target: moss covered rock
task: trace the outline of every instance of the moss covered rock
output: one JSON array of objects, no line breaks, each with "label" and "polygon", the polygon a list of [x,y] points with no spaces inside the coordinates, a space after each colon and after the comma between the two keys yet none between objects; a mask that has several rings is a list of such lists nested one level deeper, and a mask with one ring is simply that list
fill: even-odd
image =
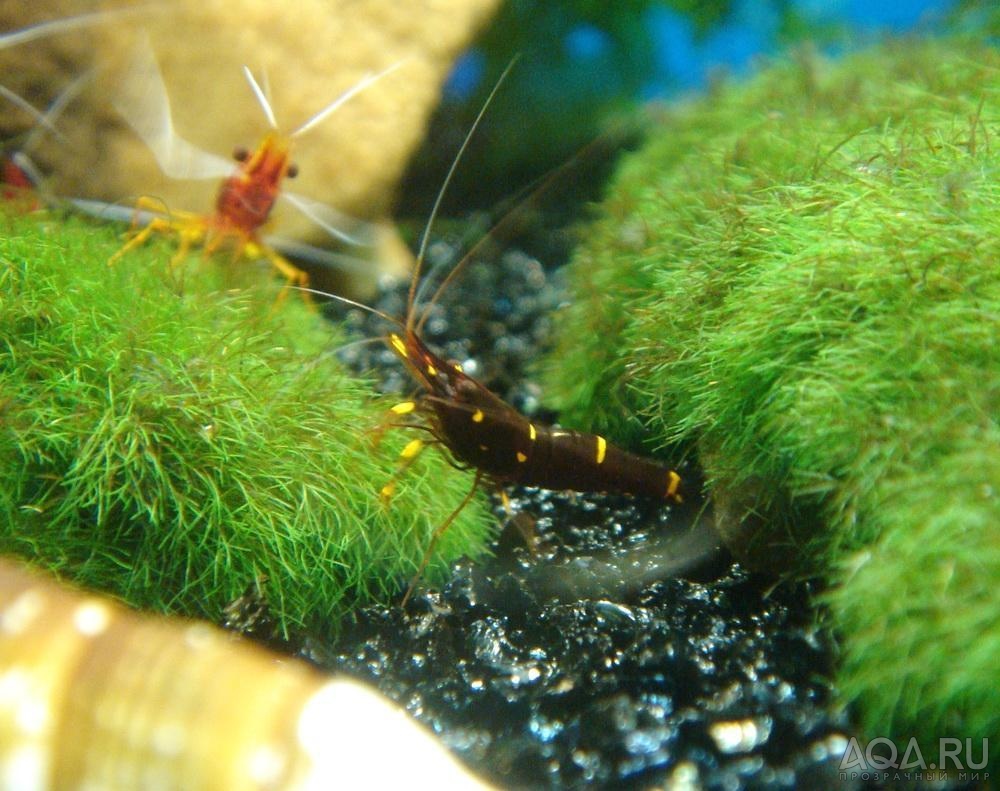
[{"label": "moss covered rock", "polygon": [[[117,593],[132,604],[218,619],[225,606],[249,590],[263,598],[281,628],[336,629],[337,619],[354,604],[389,598],[415,572],[431,533],[463,497],[471,482],[428,452],[399,481],[395,498],[384,506],[378,492],[392,477],[407,432],[388,432],[376,448],[372,431],[385,420],[386,401],[373,398],[369,385],[344,373],[331,352],[338,342],[332,330],[294,296],[276,305],[279,281],[248,264],[196,259],[174,269],[168,263],[173,251],[158,243],[132,253],[110,268],[106,261],[121,244],[111,230],[73,219],[0,216],[0,552],[16,554],[89,586]],[[428,576],[440,578],[446,559],[481,552],[489,528],[484,509],[474,503],[446,533]]]},{"label": "moss covered rock", "polygon": [[782,571],[820,575],[830,582],[825,602],[844,644],[839,683],[872,736],[919,737],[929,764],[941,737],[1000,737],[1000,627],[994,593],[1000,584],[1000,343],[1000,160],[998,99],[1000,53],[972,40],[908,40],[829,62],[810,56],[771,67],[746,84],[724,86],[707,98],[664,111],[646,148],[624,163],[591,238],[571,264],[577,302],[565,312],[547,383],[566,425],[591,427],[623,439],[645,432],[660,446],[680,441],[696,445],[723,530],[738,553]]}]

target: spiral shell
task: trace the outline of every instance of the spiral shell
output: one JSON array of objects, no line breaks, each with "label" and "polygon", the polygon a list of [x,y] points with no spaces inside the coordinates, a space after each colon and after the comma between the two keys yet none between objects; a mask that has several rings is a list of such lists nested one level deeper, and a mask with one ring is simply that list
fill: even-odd
[{"label": "spiral shell", "polygon": [[416,774],[453,787],[480,787],[431,736],[390,703],[356,683],[327,677],[300,661],[282,659],[205,623],[139,614],[107,599],[78,593],[25,570],[8,560],[0,560],[0,787],[7,789],[285,789],[328,788],[377,783],[410,784]]}]

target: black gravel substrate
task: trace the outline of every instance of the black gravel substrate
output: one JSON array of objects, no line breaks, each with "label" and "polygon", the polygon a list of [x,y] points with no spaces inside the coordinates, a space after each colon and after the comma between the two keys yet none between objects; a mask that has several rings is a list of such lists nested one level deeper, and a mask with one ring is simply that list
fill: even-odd
[{"label": "black gravel substrate", "polygon": [[504,788],[646,788],[659,785],[695,789],[856,787],[838,779],[838,764],[848,739],[845,720],[830,710],[828,681],[831,647],[805,604],[807,591],[798,585],[769,589],[734,563],[699,580],[671,576],[632,587],[629,576],[676,560],[658,537],[680,528],[664,508],[619,497],[580,496],[530,491],[518,493],[517,506],[544,515],[537,526],[547,550],[533,558],[521,547],[479,568],[461,562],[445,590],[418,595],[406,608],[370,608],[362,613],[333,649],[309,652],[322,667],[371,682],[438,732],[447,744],[480,772]]},{"label": "black gravel substrate", "polygon": [[[361,611],[333,646],[308,645],[300,652],[323,668],[372,683],[438,732],[443,740],[481,774],[505,788],[639,788],[712,789],[859,788],[862,784],[840,776],[838,766],[851,734],[846,717],[833,708],[829,678],[834,651],[830,638],[816,626],[808,586],[757,578],[730,560],[697,516],[702,503],[689,503],[682,509],[624,496],[578,495],[512,487],[510,513],[494,498],[498,522],[509,524],[494,544],[495,557],[482,564],[457,563],[443,591],[420,590],[405,607],[372,607]],[[558,279],[528,255],[511,251],[492,261],[470,265],[429,316],[423,334],[430,343],[525,412],[539,413],[540,391],[529,375],[531,363],[548,342],[551,311],[565,299]],[[376,371],[386,390],[409,392],[413,389],[390,352],[372,344],[348,348],[344,359],[360,370]],[[385,323],[362,311],[330,306],[360,338],[385,334]],[[405,286],[384,293],[374,307],[397,317],[405,308]],[[430,246],[429,267],[458,258],[447,241]]]}]

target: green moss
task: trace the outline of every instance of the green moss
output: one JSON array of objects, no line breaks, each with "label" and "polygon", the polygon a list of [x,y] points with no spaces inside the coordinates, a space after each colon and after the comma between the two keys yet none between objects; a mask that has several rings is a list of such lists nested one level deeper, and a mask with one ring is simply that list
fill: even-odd
[{"label": "green moss", "polygon": [[547,379],[566,425],[598,427],[613,436],[633,435],[636,414],[659,446],[682,440],[696,443],[713,495],[740,550],[757,548],[784,562],[782,569],[824,576],[830,585],[826,603],[844,644],[840,684],[872,735],[919,736],[929,757],[941,736],[1000,736],[1000,627],[993,593],[1000,584],[1000,426],[1000,348],[997,331],[1000,312],[1000,147],[997,143],[1000,54],[971,40],[907,41],[828,63],[809,57],[774,66],[746,84],[724,86],[714,96],[665,112],[647,148],[624,163],[594,234],[571,266],[578,301],[561,317],[561,341]]},{"label": "green moss", "polygon": [[[413,575],[431,533],[466,493],[471,481],[428,452],[400,479],[397,495],[386,508],[377,493],[392,476],[408,432],[390,431],[376,449],[371,440],[373,428],[385,419],[387,403],[341,369],[331,352],[339,341],[333,331],[294,296],[275,308],[280,282],[258,266],[197,259],[171,270],[169,246],[152,243],[109,268],[106,260],[122,244],[113,231],[77,219],[0,218],[0,553],[15,553],[87,585],[118,594],[135,605],[218,618],[224,606],[257,585],[282,628],[336,629],[337,619],[355,604],[386,599]],[[439,580],[448,558],[481,552],[489,524],[481,503],[474,503],[447,532],[427,578]]]}]

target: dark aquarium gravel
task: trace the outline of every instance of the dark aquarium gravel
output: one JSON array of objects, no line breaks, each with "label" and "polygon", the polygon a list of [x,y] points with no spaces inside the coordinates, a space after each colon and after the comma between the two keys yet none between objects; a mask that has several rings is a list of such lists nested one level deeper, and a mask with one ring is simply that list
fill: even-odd
[{"label": "dark aquarium gravel", "polygon": [[456,564],[451,582],[440,592],[422,591],[405,608],[370,608],[361,613],[335,646],[306,652],[319,665],[372,683],[438,732],[446,743],[481,773],[505,788],[644,788],[666,784],[674,788],[852,788],[838,779],[838,763],[849,738],[845,719],[831,711],[827,678],[832,650],[805,603],[809,590],[797,584],[775,588],[712,552],[711,540],[689,527],[691,513],[675,514],[663,505],[624,498],[523,490],[512,493],[516,511],[536,515],[534,552],[502,536],[496,558],[483,565]]},{"label": "dark aquarium gravel", "polygon": [[[712,789],[861,788],[863,784],[840,776],[839,765],[852,733],[846,715],[833,707],[830,681],[834,647],[810,606],[811,590],[807,583],[782,583],[755,576],[730,559],[699,515],[705,504],[699,501],[679,507],[622,496],[564,493],[509,487],[507,506],[494,494],[497,522],[505,524],[486,563],[456,563],[450,581],[440,592],[421,588],[406,605],[361,610],[332,646],[309,642],[298,652],[320,666],[373,684],[428,725],[479,773],[505,788],[637,788]],[[429,313],[422,335],[433,346],[522,410],[547,421],[558,417],[540,410],[541,393],[529,372],[548,342],[551,313],[566,299],[559,274],[524,252],[506,251],[469,263]],[[392,354],[377,344],[355,344],[341,354],[351,367],[374,373],[387,392],[412,393],[414,388]],[[359,340],[384,335],[388,324],[362,310],[329,306]],[[429,246],[426,270],[441,274],[461,258],[453,242],[438,240]],[[373,306],[393,317],[404,314],[407,285],[384,289]],[[697,470],[681,467],[686,478],[697,479]]]}]

